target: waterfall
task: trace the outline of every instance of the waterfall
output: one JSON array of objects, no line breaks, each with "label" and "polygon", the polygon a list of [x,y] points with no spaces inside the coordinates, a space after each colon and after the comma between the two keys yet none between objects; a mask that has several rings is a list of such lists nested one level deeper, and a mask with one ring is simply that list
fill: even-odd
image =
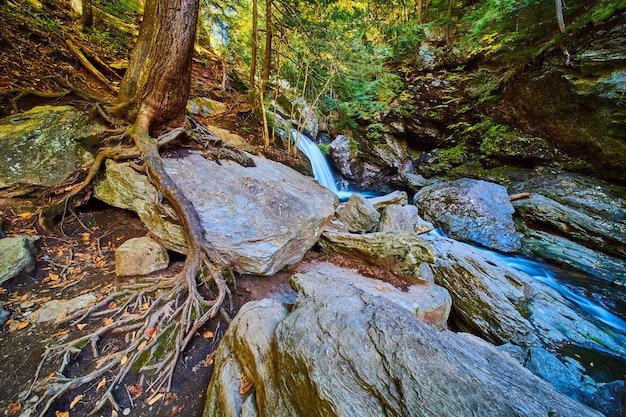
[{"label": "waterfall", "polygon": [[309,159],[313,169],[314,177],[319,183],[335,193],[335,194],[340,195],[339,190],[330,166],[325,156],[314,142],[307,136],[293,128],[292,130],[292,139],[297,145],[298,149],[304,153]]}]

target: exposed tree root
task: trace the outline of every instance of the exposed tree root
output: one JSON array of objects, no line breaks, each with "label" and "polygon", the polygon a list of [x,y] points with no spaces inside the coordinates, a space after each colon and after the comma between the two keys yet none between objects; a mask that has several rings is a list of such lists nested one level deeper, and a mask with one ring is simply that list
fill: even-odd
[{"label": "exposed tree root", "polygon": [[[196,211],[164,169],[158,146],[176,140],[187,131],[179,127],[157,139],[149,137],[148,128],[150,121],[146,111],[139,111],[145,116],[138,119],[129,132],[137,148],[107,148],[99,153],[84,182],[60,201],[64,205],[87,187],[107,158],[120,159],[141,158],[150,179],[174,208],[185,232],[188,250],[183,270],[172,277],[142,280],[133,285],[121,288],[95,305],[64,320],[73,326],[87,320],[96,326],[87,334],[64,343],[50,346],[44,355],[31,390],[39,396],[33,410],[43,416],[61,396],[76,388],[97,385],[94,394],[98,399],[91,411],[92,414],[108,404],[115,409],[120,409],[113,395],[130,371],[138,371],[147,383],[143,390],[151,396],[170,389],[175,367],[183,351],[200,328],[219,313],[228,318],[221,306],[230,292],[225,280],[232,272],[227,261],[207,243]],[[95,365],[83,375],[65,376],[66,368],[89,344]],[[124,346],[98,345],[102,338],[123,332],[126,343]],[[46,379],[40,376],[52,366],[57,370]],[[209,294],[211,299],[205,298],[202,294]]]}]

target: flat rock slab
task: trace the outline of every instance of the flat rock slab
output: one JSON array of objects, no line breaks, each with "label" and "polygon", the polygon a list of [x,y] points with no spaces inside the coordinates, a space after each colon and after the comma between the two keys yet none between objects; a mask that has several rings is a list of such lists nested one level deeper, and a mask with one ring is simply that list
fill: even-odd
[{"label": "flat rock slab", "polygon": [[[227,259],[237,272],[258,275],[272,275],[284,267],[298,262],[317,240],[323,228],[334,213],[338,197],[310,177],[306,177],[283,165],[253,156],[256,167],[244,167],[234,162],[223,160],[219,164],[205,159],[200,155],[192,154],[184,158],[164,160],[164,168],[198,212],[207,242]],[[184,252],[185,248],[180,228],[166,218],[168,210],[156,205],[157,193],[146,177],[134,171],[127,166],[108,161],[106,177],[95,188],[95,196],[111,205],[136,211],[149,229],[162,240],[166,247]]]}]

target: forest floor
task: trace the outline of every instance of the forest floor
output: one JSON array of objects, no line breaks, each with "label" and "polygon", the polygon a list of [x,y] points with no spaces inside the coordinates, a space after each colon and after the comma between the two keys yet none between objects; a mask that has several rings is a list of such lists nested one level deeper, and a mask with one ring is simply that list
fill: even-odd
[{"label": "forest floor", "polygon": [[[35,315],[42,305],[51,300],[69,300],[89,293],[99,298],[133,280],[115,277],[114,249],[129,238],[146,235],[147,231],[135,214],[91,201],[79,210],[69,211],[51,233],[38,230],[34,213],[41,203],[36,196],[18,199],[0,198],[1,235],[25,234],[38,236],[35,270],[30,273],[24,272],[3,284],[0,290],[0,302],[11,315],[8,322],[0,329],[0,415],[20,415],[27,406],[23,395],[29,390],[46,346],[77,334],[85,327],[97,326],[102,317],[89,319],[74,326],[66,324],[36,323]],[[115,100],[115,91],[91,74],[68,47],[68,39],[112,66],[123,66],[130,53],[136,24],[115,24],[113,19],[95,17],[95,29],[86,35],[78,31],[76,17],[57,3],[44,1],[40,10],[27,1],[14,1],[0,7],[0,116],[4,117],[40,105],[70,105],[78,110],[90,111],[95,103],[89,96],[109,104]],[[182,363],[178,363],[172,390],[150,405],[146,393],[141,393],[136,375],[130,375],[115,395],[122,409],[128,409],[131,416],[200,416],[204,405],[204,399],[212,368],[212,356],[226,328],[223,321],[213,320],[202,329],[184,353]],[[233,89],[237,73],[228,67],[224,83],[222,63],[212,52],[198,50],[193,64],[192,97],[207,97],[226,104],[227,112],[213,117],[196,117],[203,123],[217,126],[240,135],[257,148],[262,142],[261,123],[245,95]],[[284,271],[271,278],[237,277],[235,302],[231,311],[231,316],[247,301],[290,290],[287,282],[291,272]],[[54,404],[47,414],[53,416],[86,416],[99,387],[94,386],[70,393]],[[82,353],[67,371],[70,375],[79,373],[82,365],[94,358]],[[162,273],[174,273],[182,268],[183,256],[173,254],[170,268]],[[119,84],[124,70],[116,70],[117,74],[107,74],[113,88]],[[79,91],[57,98],[44,98],[38,93],[58,93],[66,90]],[[121,336],[101,341],[100,345],[125,343]],[[266,156],[274,159],[290,159],[275,149]],[[98,416],[115,416],[115,411],[104,409]]]}]

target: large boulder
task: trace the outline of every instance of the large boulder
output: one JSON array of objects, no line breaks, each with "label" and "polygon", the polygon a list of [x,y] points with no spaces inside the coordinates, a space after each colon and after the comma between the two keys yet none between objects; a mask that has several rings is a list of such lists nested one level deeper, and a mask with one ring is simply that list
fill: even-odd
[{"label": "large boulder", "polygon": [[80,142],[94,136],[102,127],[88,118],[86,114],[76,111],[68,106],[39,106],[26,112],[0,119],[0,193],[0,197],[16,197],[39,192],[47,188],[58,185],[68,178],[71,173],[93,161],[93,157]]},{"label": "large boulder", "polygon": [[331,143],[329,147],[329,156],[331,161],[344,178],[353,181],[358,180],[360,175],[360,171],[356,157],[356,147],[352,145],[351,139],[343,135],[338,135]]},{"label": "large boulder", "polygon": [[[227,259],[237,272],[251,274],[272,275],[284,267],[298,262],[317,240],[323,227],[334,213],[337,197],[311,178],[302,175],[283,165],[264,159],[252,156],[256,167],[244,167],[232,161],[222,161],[218,164],[195,153],[183,158],[164,160],[165,170],[198,212],[207,242]],[[106,176],[95,186],[95,196],[111,205],[136,211],[147,226],[169,249],[185,252],[185,242],[180,227],[168,218],[171,208],[157,204],[160,199],[156,190],[145,177],[126,165],[108,161]]]},{"label": "large boulder", "polygon": [[207,395],[204,417],[267,416],[440,416],[572,416],[581,417],[602,415],[553,390],[548,383],[536,377],[494,346],[473,336],[438,329],[424,324],[403,308],[384,298],[359,290],[353,285],[319,273],[294,275],[292,285],[299,293],[291,310],[279,301],[265,300],[246,304],[231,324],[215,356],[215,367]]},{"label": "large boulder", "polygon": [[368,264],[374,265],[398,274],[408,277],[416,277],[420,279],[425,279],[422,263],[433,263],[435,259],[435,252],[432,246],[413,233],[404,231],[394,232],[378,232],[366,234],[359,234],[324,231],[322,237],[318,243],[324,253],[330,255],[339,255],[359,260]]},{"label": "large boulder", "polygon": [[502,186],[481,180],[467,179],[462,179],[449,183],[442,183],[425,187],[415,195],[414,202],[425,219],[433,223],[451,237],[463,241],[475,243],[502,252],[517,252],[521,247],[520,238],[516,231],[512,216],[514,209],[511,203],[506,189]]},{"label": "large boulder", "polygon": [[418,234],[426,233],[431,231],[435,228],[431,223],[424,220],[419,216],[417,207],[413,205],[406,205],[390,204],[383,209],[380,222],[378,226],[378,231],[382,232],[389,231],[405,231]]},{"label": "large boulder", "polygon": [[23,271],[29,272],[33,270],[35,265],[34,255],[35,253],[35,247],[34,243],[39,237],[21,235],[0,239],[0,284],[16,276]]}]

